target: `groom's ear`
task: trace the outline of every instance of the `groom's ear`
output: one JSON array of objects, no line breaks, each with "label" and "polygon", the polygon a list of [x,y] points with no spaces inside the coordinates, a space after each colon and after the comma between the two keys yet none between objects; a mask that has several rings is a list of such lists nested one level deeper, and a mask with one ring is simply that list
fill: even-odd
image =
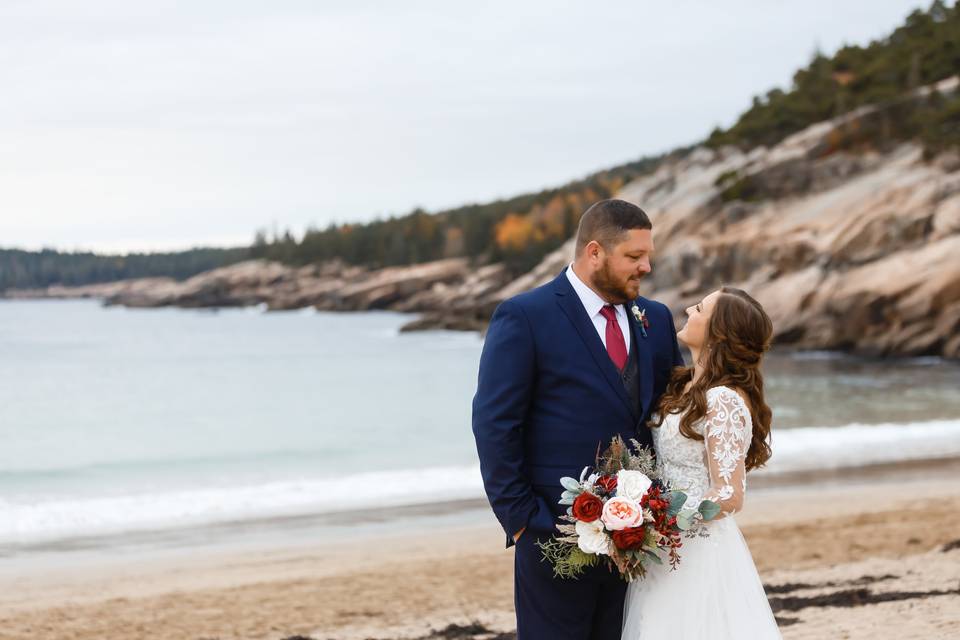
[{"label": "groom's ear", "polygon": [[584,248],[584,253],[592,259],[601,259],[604,251],[602,244],[596,240],[591,240]]}]

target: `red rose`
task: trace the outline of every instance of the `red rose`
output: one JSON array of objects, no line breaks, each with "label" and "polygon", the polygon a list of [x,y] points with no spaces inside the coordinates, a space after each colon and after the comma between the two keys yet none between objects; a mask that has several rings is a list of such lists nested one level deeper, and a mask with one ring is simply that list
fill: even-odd
[{"label": "red rose", "polygon": [[603,502],[596,496],[588,492],[582,492],[575,500],[572,506],[573,516],[578,520],[585,522],[592,522],[596,520],[600,517],[603,507]]},{"label": "red rose", "polygon": [[646,537],[646,530],[644,526],[636,527],[613,531],[612,538],[615,545],[618,549],[625,550],[637,549],[641,548]]},{"label": "red rose", "polygon": [[603,475],[596,480],[595,485],[597,486],[607,493],[612,493],[616,490],[617,484],[617,477],[610,475]]}]

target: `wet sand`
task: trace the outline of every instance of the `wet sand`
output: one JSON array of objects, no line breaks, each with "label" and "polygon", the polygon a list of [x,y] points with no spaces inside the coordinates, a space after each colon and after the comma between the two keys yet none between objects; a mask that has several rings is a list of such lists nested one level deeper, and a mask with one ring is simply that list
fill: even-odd
[{"label": "wet sand", "polygon": [[[513,638],[512,551],[502,549],[502,534],[491,516],[468,528],[437,524],[432,530],[366,533],[302,545],[207,551],[176,551],[144,557],[129,555],[31,571],[0,574],[0,639],[102,640],[107,639],[283,639],[297,636],[343,640],[410,638]],[[758,481],[737,519],[752,550],[785,639],[960,638],[960,471],[953,462],[860,472],[855,483],[842,476],[821,482]]]}]

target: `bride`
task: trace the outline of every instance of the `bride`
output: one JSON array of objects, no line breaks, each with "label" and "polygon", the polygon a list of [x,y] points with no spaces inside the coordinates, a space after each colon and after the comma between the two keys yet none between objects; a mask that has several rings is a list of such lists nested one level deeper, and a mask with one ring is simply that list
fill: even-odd
[{"label": "bride", "polygon": [[759,303],[742,290],[724,287],[687,309],[688,321],[677,337],[690,348],[695,366],[677,370],[661,400],[659,415],[654,417],[653,440],[663,480],[689,496],[686,504],[695,508],[703,498],[718,502],[722,510],[716,519],[699,525],[700,532],[684,539],[679,567],[672,572],[667,565],[652,567],[645,579],[631,583],[626,596],[622,640],[700,639],[761,640],[781,638],[750,552],[732,516],[743,507],[747,471],[762,466],[772,454],[768,442],[772,412],[764,400],[760,362],[772,336],[772,323]]}]

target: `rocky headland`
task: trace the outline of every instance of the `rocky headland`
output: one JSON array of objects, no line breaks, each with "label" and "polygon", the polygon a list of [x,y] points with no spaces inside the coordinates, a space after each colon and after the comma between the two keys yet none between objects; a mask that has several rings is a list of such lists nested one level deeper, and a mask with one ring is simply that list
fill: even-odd
[{"label": "rocky headland", "polygon": [[[919,146],[905,142],[886,151],[845,150],[837,141],[872,115],[867,107],[830,121],[816,124],[770,148],[760,147],[747,153],[735,148],[700,148],[661,163],[655,171],[624,186],[618,196],[644,207],[653,221],[657,256],[643,293],[667,303],[679,317],[684,308],[723,283],[745,288],[762,302],[774,320],[777,343],[800,349],[837,350],[880,356],[933,355],[960,359],[960,156],[950,153],[928,160]],[[71,288],[7,291],[6,297],[100,297],[105,304],[135,307],[227,307],[262,305],[273,311],[311,307],[328,311],[394,310],[421,314],[406,329],[449,329],[482,330],[499,301],[552,279],[572,257],[572,241],[566,242],[530,272],[515,279],[502,264],[474,265],[461,257],[404,267],[373,269],[337,263],[297,267],[262,261],[249,261],[203,273],[182,282],[153,278]],[[955,78],[938,89],[953,90]]]}]

